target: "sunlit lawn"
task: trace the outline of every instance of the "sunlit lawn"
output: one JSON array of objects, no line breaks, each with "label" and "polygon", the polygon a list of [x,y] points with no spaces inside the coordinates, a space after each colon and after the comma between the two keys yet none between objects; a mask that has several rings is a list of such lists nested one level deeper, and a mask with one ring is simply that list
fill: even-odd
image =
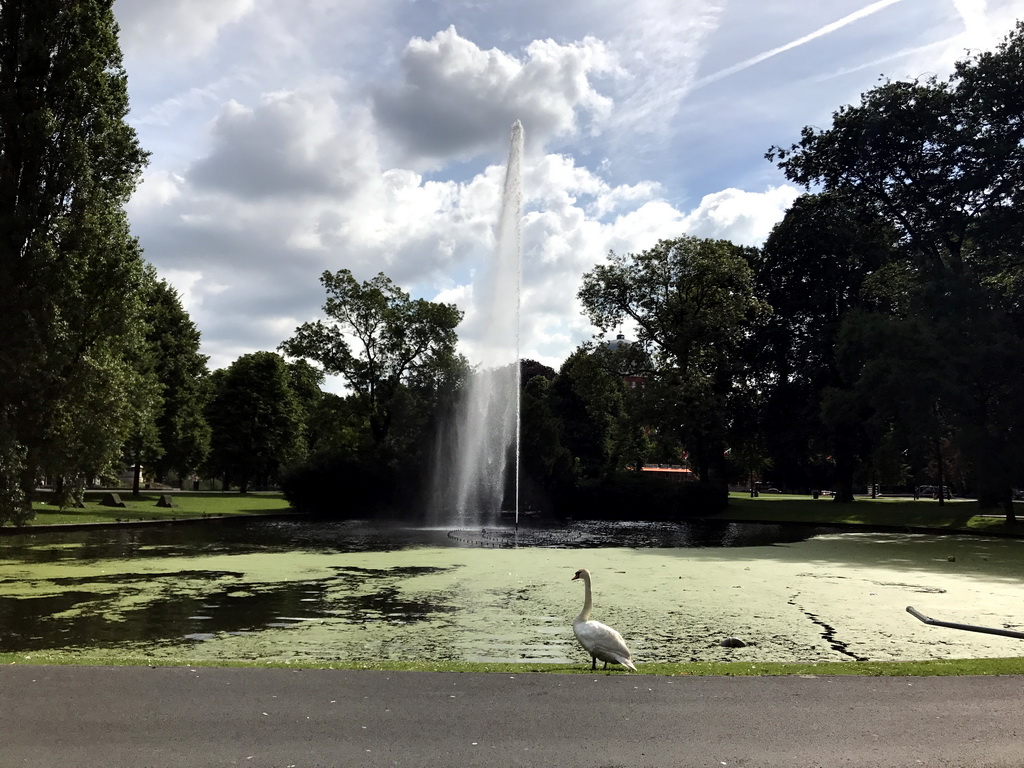
[{"label": "sunlit lawn", "polygon": [[[830,523],[925,528],[950,531],[982,531],[1024,534],[1024,522],[1009,526],[1005,522],[1005,517],[995,510],[980,516],[976,500],[947,500],[941,506],[937,500],[929,499],[914,500],[903,498],[857,498],[853,503],[837,503],[826,497],[815,499],[807,496],[780,494],[762,494],[753,499],[746,493],[730,493],[729,505],[723,516],[734,520],[804,522],[826,524]],[[1024,503],[1015,503],[1015,510],[1019,520],[1024,520]]]},{"label": "sunlit lawn", "polygon": [[290,510],[290,506],[281,493],[238,493],[198,492],[170,493],[175,506],[171,508],[156,507],[161,492],[146,492],[134,498],[129,491],[118,491],[121,500],[127,505],[123,508],[102,506],[100,502],[105,493],[89,491],[85,496],[85,508],[61,510],[47,503],[47,496],[43,495],[34,504],[36,515],[29,525],[34,526],[42,525],[119,522],[174,519],[243,514],[260,514],[285,512]]}]

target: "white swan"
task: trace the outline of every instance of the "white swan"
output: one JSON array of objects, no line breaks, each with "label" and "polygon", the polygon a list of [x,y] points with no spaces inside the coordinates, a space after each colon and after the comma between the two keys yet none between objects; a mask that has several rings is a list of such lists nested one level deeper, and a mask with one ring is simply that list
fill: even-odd
[{"label": "white swan", "polygon": [[631,659],[631,654],[621,634],[605,624],[589,619],[592,609],[592,599],[591,576],[587,569],[579,569],[571,580],[583,579],[585,587],[585,599],[583,609],[573,622],[573,631],[579,643],[592,656],[592,669],[596,669],[596,661],[600,658],[604,663],[605,669],[609,661],[622,665],[633,671],[637,671]]}]

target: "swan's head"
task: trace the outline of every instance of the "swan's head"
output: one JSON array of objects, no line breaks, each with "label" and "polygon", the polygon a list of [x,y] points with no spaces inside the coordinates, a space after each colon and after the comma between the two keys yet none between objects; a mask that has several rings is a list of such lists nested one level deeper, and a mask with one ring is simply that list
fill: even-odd
[{"label": "swan's head", "polygon": [[589,571],[586,569],[578,569],[575,573],[571,580],[584,579],[589,579],[590,575]]}]

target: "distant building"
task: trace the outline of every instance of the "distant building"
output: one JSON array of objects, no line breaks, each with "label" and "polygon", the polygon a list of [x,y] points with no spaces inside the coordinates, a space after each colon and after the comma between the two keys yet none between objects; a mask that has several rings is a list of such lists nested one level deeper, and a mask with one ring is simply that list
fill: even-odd
[{"label": "distant building", "polygon": [[[625,351],[636,342],[627,339],[623,333],[618,333],[615,339],[610,341],[604,342],[602,346],[607,350],[611,352],[616,352]],[[645,381],[645,377],[629,372],[623,372],[623,380],[630,389],[643,388]]]}]

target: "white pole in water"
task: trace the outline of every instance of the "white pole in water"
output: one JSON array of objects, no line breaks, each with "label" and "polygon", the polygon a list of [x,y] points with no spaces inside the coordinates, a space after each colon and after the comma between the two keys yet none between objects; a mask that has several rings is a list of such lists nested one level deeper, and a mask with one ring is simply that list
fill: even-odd
[{"label": "white pole in water", "polygon": [[[516,420],[515,443],[515,527],[518,530],[520,499],[520,459],[521,437],[521,415],[522,381],[520,354],[519,321],[520,308],[517,301],[516,314],[516,366],[519,379],[517,383],[515,416]],[[521,272],[517,277],[517,284],[521,279]]]},{"label": "white pole in water", "polygon": [[[521,221],[522,211],[521,200],[521,170],[517,161],[516,170],[520,177],[517,181],[520,201],[515,223],[516,259],[515,289],[517,297],[515,311],[515,363],[517,376],[515,417],[516,421],[515,442],[515,527],[518,531],[520,499],[520,467],[522,382],[520,342],[521,329],[520,328],[522,268]],[[517,120],[512,127],[513,142],[517,144],[521,154],[523,143],[523,130],[521,122]]]}]

